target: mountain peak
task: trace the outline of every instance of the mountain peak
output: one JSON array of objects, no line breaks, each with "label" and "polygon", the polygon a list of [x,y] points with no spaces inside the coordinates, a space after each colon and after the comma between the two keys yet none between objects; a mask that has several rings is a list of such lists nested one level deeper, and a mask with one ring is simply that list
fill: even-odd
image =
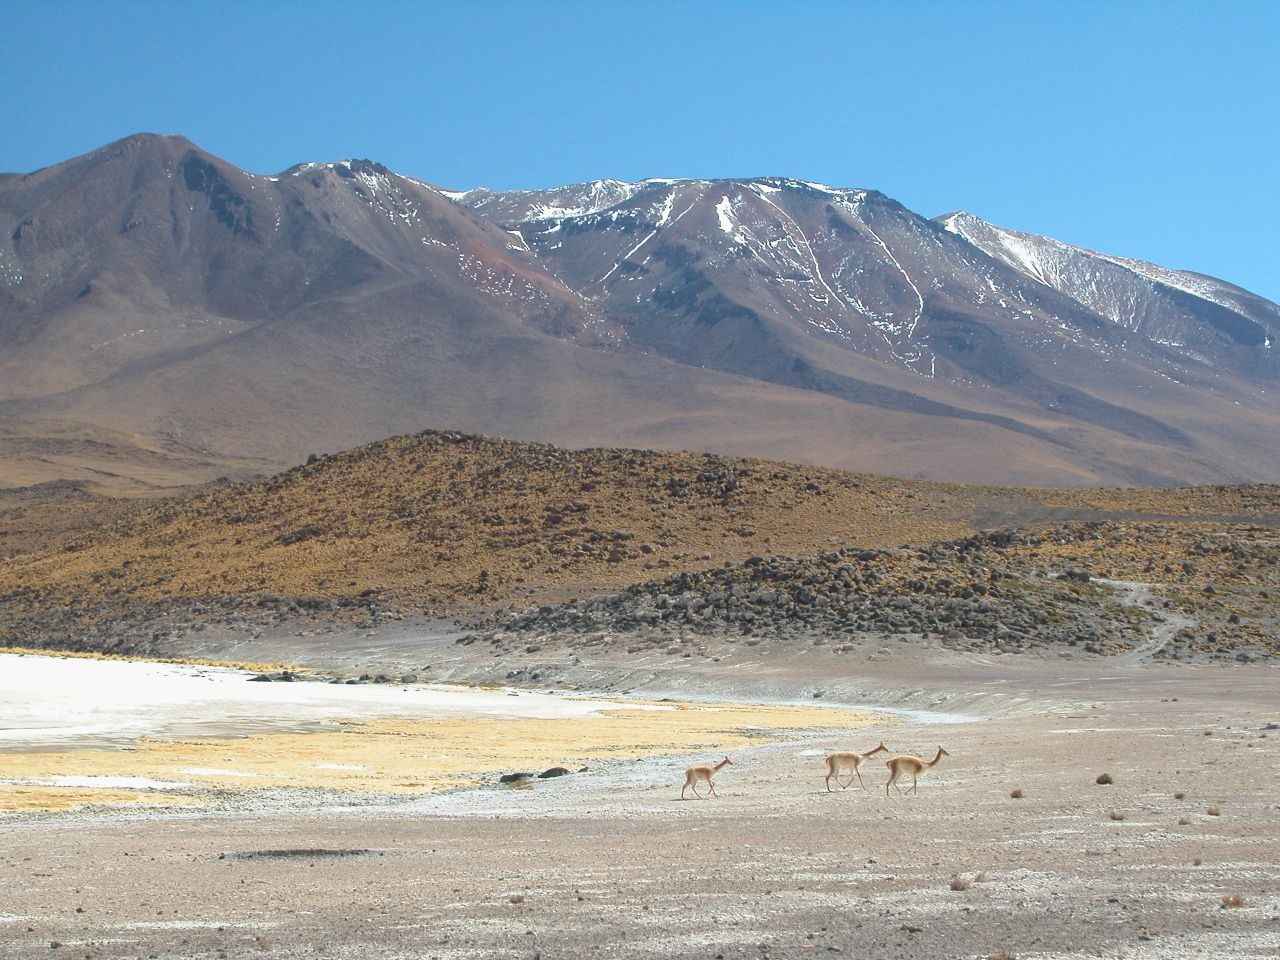
[{"label": "mountain peak", "polygon": [[969,211],[960,209],[932,218],[934,222],[951,232],[960,233],[960,228],[966,225],[979,225],[990,226],[986,221]]},{"label": "mountain peak", "polygon": [[322,169],[334,171],[340,176],[349,176],[353,174],[382,175],[390,175],[394,172],[380,162],[357,158],[347,158],[339,161],[305,162],[295,164],[280,172],[279,176],[295,176],[308,172]]},{"label": "mountain peak", "polygon": [[30,172],[14,172],[10,175],[28,176],[48,171],[63,170],[86,164],[106,162],[131,156],[155,156],[176,157],[185,152],[195,151],[209,157],[186,137],[179,135],[159,134],[148,132],[138,132],[118,139],[88,152],[58,163]]},{"label": "mountain peak", "polygon": [[178,145],[189,147],[195,147],[194,143],[189,138],[180,134],[165,134],[146,131],[140,131],[119,139],[109,146],[120,144],[153,144],[158,143]]},{"label": "mountain peak", "polygon": [[206,153],[185,136],[144,132],[138,132],[119,139],[85,155],[88,158],[112,157],[133,152],[176,154],[190,150]]}]

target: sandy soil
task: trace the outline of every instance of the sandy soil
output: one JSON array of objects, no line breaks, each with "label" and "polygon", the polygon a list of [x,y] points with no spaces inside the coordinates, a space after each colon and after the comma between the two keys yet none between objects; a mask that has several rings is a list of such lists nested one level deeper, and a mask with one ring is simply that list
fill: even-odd
[{"label": "sandy soil", "polygon": [[800,730],[849,732],[884,720],[872,712],[816,705],[657,702],[522,690],[408,683],[347,685],[321,682],[255,683],[247,672],[200,666],[0,654],[0,823],[34,813],[103,804],[250,809],[264,802],[316,807],[318,792],[329,792],[328,803],[353,803],[489,783],[515,769],[538,773],[555,766],[577,772],[586,764],[699,749],[732,750]]},{"label": "sandy soil", "polygon": [[[720,800],[679,801],[682,766],[708,752],[594,762],[588,772],[516,790],[497,786],[336,806],[328,794],[186,814],[70,813],[0,825],[0,957],[58,956],[394,957],[781,957],[843,954],[882,957],[1128,957],[1268,957],[1280,953],[1280,731],[1264,727],[1280,720],[1279,675],[1268,667],[1177,666],[1022,657],[981,660],[903,646],[839,674],[815,656],[737,665],[580,663],[556,679],[646,692],[811,702],[818,691],[825,705],[879,703],[916,712],[850,737],[819,730],[736,750],[734,765],[717,776]],[[952,753],[921,780],[918,795],[884,795],[884,764],[874,756],[863,767],[870,790],[824,791],[822,755],[831,748],[867,748],[882,737],[892,750],[930,754],[941,743]],[[410,659],[440,661],[448,646],[387,642]]]}]

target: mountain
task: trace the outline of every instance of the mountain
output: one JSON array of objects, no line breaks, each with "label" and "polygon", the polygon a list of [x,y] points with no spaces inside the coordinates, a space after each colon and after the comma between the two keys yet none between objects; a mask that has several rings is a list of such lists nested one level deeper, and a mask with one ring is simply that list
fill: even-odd
[{"label": "mountain", "polygon": [[419,285],[416,295],[423,307],[435,300],[461,300],[454,312],[474,311],[572,338],[591,325],[592,313],[501,230],[468,215],[434,189],[367,161],[298,165],[276,176],[249,175],[199,150],[184,139],[140,135],[33,175],[0,179],[0,203],[7,239],[0,255],[5,284],[0,290],[6,334],[2,388],[8,397],[50,395],[178,357],[291,317],[327,310],[352,298],[377,298],[408,282]]},{"label": "mountain", "polygon": [[[520,236],[571,288],[610,307],[633,343],[674,359],[837,396],[854,402],[996,425],[1026,438],[1063,440],[1053,421],[1108,431],[1121,443],[1181,450],[1186,458],[1213,461],[1196,408],[1224,424],[1236,443],[1274,431],[1276,406],[1264,391],[1280,379],[1280,354],[1271,349],[1280,328],[1280,307],[1221,281],[1080,250],[1052,240],[1004,231],[963,213],[929,221],[881,194],[774,177],[742,181],[609,181],[543,192],[459,194],[459,200]],[[1251,469],[1274,470],[1255,460]]]},{"label": "mountain", "polygon": [[[48,423],[63,433],[77,424],[185,451],[183,461],[230,473],[437,426],[563,444],[705,449],[936,478],[1027,483],[1162,483],[1276,478],[1280,468],[1276,305],[1226,283],[1004,230],[962,213],[931,221],[879,193],[786,179],[602,181],[541,191],[444,190],[367,160],[300,164],[271,177],[245,173],[179,137],[138,135],[35,173],[0,175],[0,422],[20,425],[24,445]],[[0,466],[0,483],[30,482],[30,462],[20,475]],[[50,460],[44,480],[65,475]]]},{"label": "mountain", "polygon": [[1165,268],[1141,261],[1098,253],[1049,238],[1000,228],[963,211],[938,218],[938,223],[1000,261],[1049,288],[1057,290],[1134,335],[1171,350],[1188,359],[1231,370],[1251,373],[1265,380],[1276,377],[1276,332],[1280,324],[1280,306],[1228,283],[1199,274]]}]

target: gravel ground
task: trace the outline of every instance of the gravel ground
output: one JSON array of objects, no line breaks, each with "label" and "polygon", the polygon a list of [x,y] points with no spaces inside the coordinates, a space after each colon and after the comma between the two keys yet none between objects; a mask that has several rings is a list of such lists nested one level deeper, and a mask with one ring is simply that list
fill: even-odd
[{"label": "gravel ground", "polygon": [[[991,659],[903,647],[841,674],[810,654],[758,663],[580,662],[557,680],[691,696],[868,703],[919,710],[843,744],[806,732],[741,752],[717,778],[720,800],[679,801],[683,766],[715,757],[604,761],[582,774],[518,789],[493,786],[390,803],[366,798],[339,808],[331,796],[276,797],[236,809],[182,815],[64,814],[0,826],[0,957],[660,957],[993,957],[1270,957],[1280,951],[1280,739],[1277,670],[1266,666],[1175,665],[1015,656]],[[930,755],[941,744],[952,754],[921,779],[918,795],[885,797],[883,758],[872,757],[862,766],[869,790],[824,791],[822,755],[830,749],[866,749],[883,738],[891,750]],[[466,655],[443,638],[436,647],[389,644],[410,658]]]}]

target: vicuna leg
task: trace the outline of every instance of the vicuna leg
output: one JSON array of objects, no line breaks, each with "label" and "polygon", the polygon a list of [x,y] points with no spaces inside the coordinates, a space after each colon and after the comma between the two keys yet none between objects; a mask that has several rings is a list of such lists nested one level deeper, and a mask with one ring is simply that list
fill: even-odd
[{"label": "vicuna leg", "polygon": [[917,774],[913,773],[913,785],[910,792],[918,793],[917,787],[918,783],[917,778]]},{"label": "vicuna leg", "polygon": [[863,789],[865,790],[866,786],[865,782],[861,776],[858,766],[855,766],[854,771]]},{"label": "vicuna leg", "polygon": [[893,785],[898,775],[898,772],[896,768],[891,768],[889,778],[886,783],[885,792],[886,790],[886,797],[889,797],[889,789],[890,785]]},{"label": "vicuna leg", "polygon": [[709,779],[708,784],[710,790],[710,794],[713,796],[719,797],[715,790],[714,781]]}]

